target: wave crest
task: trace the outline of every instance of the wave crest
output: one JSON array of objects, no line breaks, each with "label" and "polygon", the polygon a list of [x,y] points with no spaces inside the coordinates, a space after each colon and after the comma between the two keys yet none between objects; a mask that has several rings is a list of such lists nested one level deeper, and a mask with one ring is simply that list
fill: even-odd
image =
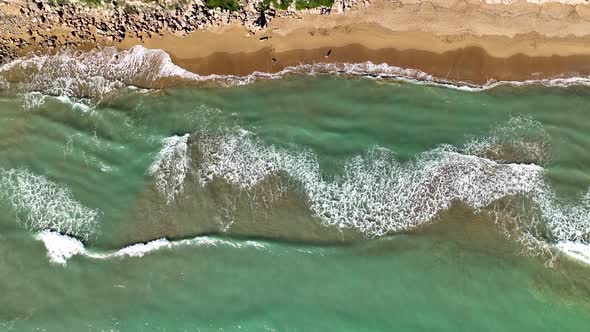
[{"label": "wave crest", "polygon": [[128,87],[159,88],[182,83],[189,84],[194,83],[219,86],[231,86],[249,84],[258,80],[278,79],[291,74],[337,74],[399,80],[453,88],[470,91],[478,91],[490,89],[503,85],[518,86],[535,84],[540,85],[565,87],[577,85],[590,85],[590,77],[560,77],[552,79],[517,81],[491,81],[482,85],[458,82],[436,77],[417,69],[403,68],[383,63],[376,64],[369,61],[360,63],[313,63],[287,67],[277,73],[255,72],[245,76],[229,75],[201,75],[190,72],[174,64],[167,52],[157,49],[148,49],[138,45],[128,50],[120,51],[113,47],[102,47],[86,52],[65,50],[53,55],[32,55],[17,59],[0,67],[0,90],[14,82],[18,92],[23,94],[33,92],[48,95],[90,99],[98,102],[110,98],[117,92]]},{"label": "wave crest", "polygon": [[414,162],[407,164],[397,161],[394,154],[384,149],[373,149],[365,155],[355,157],[344,165],[344,174],[331,179],[322,176],[316,156],[309,151],[298,153],[290,153],[272,146],[266,146],[248,134],[239,133],[216,138],[213,143],[205,141],[201,152],[203,156],[199,167],[202,183],[206,184],[216,177],[248,191],[270,175],[284,174],[301,186],[309,201],[310,209],[327,224],[347,228],[354,228],[373,236],[410,229],[430,221],[441,211],[448,209],[453,201],[458,200],[476,209],[481,208],[502,197],[529,193],[534,184],[542,181],[542,168],[531,165],[502,165],[490,160],[443,150],[435,150],[421,156]]},{"label": "wave crest", "polygon": [[551,158],[551,144],[549,134],[541,123],[528,117],[512,117],[505,125],[499,126],[493,129],[489,136],[482,138],[474,138],[458,150],[465,154],[474,155],[504,163],[534,164],[543,165],[547,164]]},{"label": "wave crest", "polygon": [[19,223],[31,230],[39,231],[49,229],[68,234],[87,240],[94,235],[98,227],[99,211],[85,206],[76,200],[69,189],[58,185],[41,176],[30,173],[24,170],[16,169],[5,170],[0,168],[0,198],[9,204],[15,213]]},{"label": "wave crest", "polygon": [[53,55],[32,55],[15,60],[0,67],[0,75],[4,81],[17,83],[19,93],[37,92],[46,95],[85,98],[99,101],[110,97],[116,92],[130,86],[153,88],[158,86],[158,82],[162,79],[184,78],[195,79],[199,75],[192,74],[173,64],[168,54],[161,50],[153,50],[138,46],[125,51],[118,51],[113,47],[98,48],[88,52],[65,50]]},{"label": "wave crest", "polygon": [[98,252],[86,249],[81,241],[58,232],[46,230],[39,233],[35,236],[36,239],[42,241],[45,245],[50,262],[65,265],[69,259],[77,255],[85,256],[94,259],[99,259],[103,260],[107,259],[131,257],[142,257],[147,254],[160,250],[181,247],[199,246],[200,247],[212,247],[221,246],[237,248],[248,247],[261,250],[267,248],[264,243],[253,241],[233,241],[221,239],[213,237],[203,236],[189,239],[173,241],[163,238],[144,243],[133,244],[118,250],[110,252]]},{"label": "wave crest", "polygon": [[190,152],[188,148],[189,133],[182,136],[172,136],[162,140],[162,146],[149,168],[147,173],[155,178],[156,187],[166,200],[168,205],[180,194],[184,191],[184,181],[190,169]]},{"label": "wave crest", "polygon": [[[413,229],[436,220],[438,215],[458,201],[476,211],[489,212],[507,235],[514,236],[531,251],[547,249],[555,244],[570,241],[583,244],[590,243],[590,192],[574,201],[566,201],[558,198],[544,178],[545,168],[534,164],[503,163],[505,156],[496,161],[477,155],[469,155],[457,148],[442,147],[423,153],[410,162],[400,162],[390,150],[375,148],[348,161],[341,175],[327,177],[321,173],[317,156],[309,150],[294,152],[265,144],[252,133],[240,131],[225,134],[206,136],[199,144],[198,172],[202,184],[206,185],[217,178],[246,191],[254,190],[270,176],[285,176],[306,198],[311,212],[327,225],[359,230],[369,236],[376,236]],[[507,135],[496,138],[494,142],[511,142],[516,145],[507,151],[527,147],[516,133],[537,124],[521,119],[515,119],[504,129],[494,130]],[[526,158],[542,161],[547,160],[549,153],[534,151]],[[546,147],[545,133],[540,133],[542,146]],[[475,152],[487,151],[472,146]]]}]

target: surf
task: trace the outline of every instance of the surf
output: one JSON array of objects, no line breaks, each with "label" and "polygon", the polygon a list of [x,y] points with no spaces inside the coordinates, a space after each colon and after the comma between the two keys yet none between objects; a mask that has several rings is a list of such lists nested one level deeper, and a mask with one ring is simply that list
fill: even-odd
[{"label": "surf", "polygon": [[49,229],[73,235],[88,240],[97,234],[99,226],[100,210],[89,208],[76,200],[72,192],[66,187],[61,186],[43,176],[37,175],[22,169],[0,169],[0,198],[10,206],[19,224],[32,231],[39,231]]},{"label": "surf", "polygon": [[[545,179],[545,169],[541,165],[547,162],[550,144],[542,126],[531,119],[517,117],[492,130],[489,136],[471,140],[460,146],[443,145],[420,154],[408,161],[400,161],[395,152],[385,148],[375,147],[346,161],[338,173],[330,175],[323,174],[316,152],[306,148],[289,150],[266,143],[253,132],[237,127],[171,136],[162,139],[159,151],[155,152],[146,173],[152,180],[164,203],[174,208],[174,201],[184,194],[188,173],[195,173],[200,187],[205,188],[214,181],[222,181],[237,189],[231,196],[243,192],[256,194],[243,196],[253,201],[263,200],[268,203],[281,198],[280,192],[299,193],[306,203],[310,214],[325,226],[358,231],[371,238],[410,231],[438,221],[440,214],[460,202],[476,213],[485,213],[507,237],[520,241],[533,254],[550,255],[555,248],[572,254],[574,258],[586,257],[578,247],[587,245],[590,238],[590,190],[575,200],[565,200],[558,197]],[[81,240],[88,242],[98,230],[100,211],[86,207],[77,201],[68,189],[25,170],[12,169],[0,171],[1,198],[10,205],[22,226],[56,243],[54,253],[49,253],[60,263],[77,254],[87,255]],[[172,244],[158,240],[144,248],[167,247]],[[272,178],[278,180],[271,183],[280,188],[266,186]]]},{"label": "surf", "polygon": [[251,84],[258,81],[279,79],[293,75],[344,75],[405,82],[415,84],[424,84],[474,92],[490,90],[502,86],[518,87],[536,85],[556,87],[590,86],[590,78],[574,75],[536,80],[514,81],[497,81],[491,80],[483,84],[473,84],[468,82],[454,81],[432,75],[416,69],[399,67],[385,63],[377,64],[369,61],[360,63],[333,63],[321,62],[302,64],[287,67],[277,72],[254,72],[245,76],[233,75],[202,75],[188,71],[173,63],[168,53],[159,49],[147,49],[139,44],[127,50],[118,51],[115,47],[99,47],[87,52],[68,49],[62,50],[52,55],[40,55],[32,54],[12,61],[0,66],[0,90],[15,90],[21,97],[26,109],[34,108],[43,102],[43,96],[55,96],[71,98],[82,101],[82,104],[91,102],[106,102],[121,94],[138,88],[151,90],[183,85],[230,87]]},{"label": "surf", "polygon": [[48,257],[50,262],[61,265],[66,265],[68,260],[75,256],[83,256],[92,259],[100,260],[132,258],[140,258],[148,254],[159,251],[183,247],[218,247],[241,248],[252,248],[258,250],[264,250],[268,246],[263,242],[251,240],[229,240],[208,236],[200,236],[189,239],[177,240],[172,241],[165,238],[158,239],[143,243],[135,243],[114,251],[100,251],[87,249],[82,241],[55,231],[45,230],[35,235],[35,239],[42,242],[46,248]]}]

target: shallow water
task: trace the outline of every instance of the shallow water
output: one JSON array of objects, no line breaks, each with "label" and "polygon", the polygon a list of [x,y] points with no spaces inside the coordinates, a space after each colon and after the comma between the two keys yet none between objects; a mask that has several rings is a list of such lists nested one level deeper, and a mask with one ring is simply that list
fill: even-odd
[{"label": "shallow water", "polygon": [[227,87],[181,87],[158,90],[118,89],[105,100],[53,97],[12,86],[0,98],[0,264],[0,329],[61,331],[328,330],[443,330],[447,331],[500,330],[581,330],[590,323],[590,267],[555,248],[562,243],[574,243],[584,248],[590,240],[590,112],[588,87],[499,86],[479,93],[428,85],[345,76],[293,76],[241,86]]}]

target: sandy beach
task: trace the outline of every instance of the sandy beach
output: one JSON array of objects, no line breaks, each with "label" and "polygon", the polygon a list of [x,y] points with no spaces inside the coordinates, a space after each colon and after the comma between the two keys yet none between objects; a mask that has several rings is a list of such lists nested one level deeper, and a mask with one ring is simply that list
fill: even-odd
[{"label": "sandy beach", "polygon": [[227,74],[246,75],[255,71],[276,72],[286,67],[303,63],[326,62],[344,62],[355,63],[368,61],[406,68],[418,69],[439,78],[479,84],[494,80],[521,80],[590,75],[590,5],[551,2],[540,4],[518,0],[508,4],[490,4],[478,1],[458,1],[448,0],[395,2],[376,0],[366,7],[340,14],[320,15],[305,12],[298,18],[278,18],[269,23],[269,27],[252,36],[240,25],[232,25],[208,31],[194,32],[184,37],[173,35],[156,36],[142,41],[131,37],[113,45],[124,50],[138,44],[151,48],[162,49],[169,53],[175,63],[186,69],[199,74]]},{"label": "sandy beach", "polygon": [[[363,1],[345,0],[353,6],[343,11],[337,0],[328,13],[319,9],[271,11],[273,16],[267,23],[256,26],[256,10],[253,2],[246,2],[239,13],[206,8],[198,1],[183,10],[170,11],[163,8],[151,8],[151,14],[135,10],[135,14],[129,14],[121,7],[80,7],[76,3],[60,7],[38,0],[33,3],[20,0],[4,0],[0,5],[0,16],[6,23],[0,30],[0,61],[32,53],[54,53],[64,48],[91,49],[97,46],[114,46],[122,50],[138,45],[153,49],[161,49],[169,53],[174,63],[194,73],[247,75],[256,71],[273,73],[294,65],[318,63],[374,63],[419,70],[440,79],[476,84],[502,80],[523,80],[586,76],[590,75],[590,5],[584,0],[543,1],[529,0],[502,1],[460,0],[381,0]],[[199,16],[201,21],[193,22]]]}]

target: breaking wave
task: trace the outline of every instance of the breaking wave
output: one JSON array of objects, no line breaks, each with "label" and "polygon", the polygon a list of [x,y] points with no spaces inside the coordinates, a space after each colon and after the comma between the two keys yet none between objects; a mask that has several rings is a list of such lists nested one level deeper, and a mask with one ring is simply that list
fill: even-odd
[{"label": "breaking wave", "polygon": [[98,48],[88,52],[65,50],[53,55],[32,55],[15,60],[0,67],[0,74],[7,82],[15,82],[19,84],[21,92],[39,92],[47,95],[99,99],[109,96],[114,92],[129,86],[135,86],[149,88],[155,87],[159,79],[181,77],[193,78],[191,74],[172,63],[168,54],[160,50],[152,50],[137,46],[125,51],[118,51],[113,47]]},{"label": "breaking wave", "polygon": [[10,88],[10,84],[5,78],[0,76],[0,91],[4,90],[8,90]]},{"label": "breaking wave", "polygon": [[[531,253],[553,255],[556,248],[574,259],[590,263],[590,190],[574,200],[566,200],[557,196],[545,179],[545,170],[540,164],[547,161],[551,154],[547,134],[539,123],[527,118],[513,118],[504,125],[492,130],[487,138],[472,140],[461,146],[443,146],[420,154],[410,161],[400,161],[394,152],[384,148],[376,147],[345,162],[340,173],[327,175],[322,172],[317,155],[308,149],[289,150],[265,143],[253,133],[239,128],[165,138],[148,171],[154,177],[157,188],[168,204],[183,192],[188,172],[194,171],[203,187],[214,181],[221,180],[244,192],[258,191],[256,195],[245,195],[253,199],[264,199],[265,185],[272,178],[284,179],[276,182],[283,189],[298,192],[307,202],[310,212],[325,225],[357,230],[371,237],[415,229],[437,221],[441,214],[459,202],[479,213],[490,215],[502,232],[520,242]],[[255,242],[237,242],[205,237],[175,241],[164,239],[133,245],[116,251],[103,253],[87,250],[78,238],[85,240],[96,226],[97,211],[86,208],[72,198],[71,193],[42,177],[18,170],[1,171],[0,188],[6,201],[10,202],[17,213],[26,217],[20,222],[39,233],[36,237],[45,243],[51,261],[62,264],[75,255],[81,255],[96,259],[142,256],[151,251],[182,246],[222,245],[227,246],[261,246]],[[528,151],[528,155],[514,154],[521,148]]]},{"label": "breaking wave", "polygon": [[113,47],[101,47],[88,52],[65,50],[53,55],[32,55],[17,59],[0,67],[0,90],[13,86],[23,99],[23,103],[38,103],[42,101],[38,94],[43,95],[60,96],[97,102],[110,98],[120,91],[132,87],[151,89],[180,84],[200,84],[218,86],[232,86],[249,84],[258,80],[278,79],[291,74],[338,74],[398,80],[422,84],[442,86],[470,91],[480,91],[494,88],[501,85],[519,86],[536,84],[541,85],[565,87],[579,85],[590,85],[590,77],[575,77],[520,81],[491,81],[482,85],[478,85],[438,78],[419,70],[369,62],[357,63],[324,63],[302,64],[285,68],[277,73],[255,72],[245,76],[229,75],[199,75],[188,71],[174,64],[168,54],[162,50],[145,48],[139,45],[120,52]]},{"label": "breaking wave", "polygon": [[48,229],[75,236],[87,240],[94,235],[98,227],[99,211],[85,206],[76,200],[69,189],[60,186],[42,176],[36,175],[24,170],[16,169],[5,170],[0,168],[0,197],[14,212],[19,223],[30,230],[39,231]]},{"label": "breaking wave", "polygon": [[216,137],[201,145],[199,173],[202,184],[207,184],[215,178],[219,178],[244,190],[249,190],[270,176],[283,174],[300,186],[309,202],[311,211],[323,220],[324,224],[360,230],[370,236],[377,236],[410,229],[430,221],[441,211],[448,209],[456,199],[475,208],[481,208],[505,196],[525,193],[542,180],[543,168],[532,165],[503,165],[488,159],[463,154],[445,149],[440,149],[425,153],[410,163],[399,162],[391,151],[381,148],[372,149],[364,155],[356,156],[345,164],[343,174],[330,179],[322,175],[317,158],[311,151],[291,153],[273,146],[267,146],[248,133],[238,133]]},{"label": "breaking wave", "polygon": [[576,260],[584,263],[590,265],[590,244],[577,242],[565,241],[557,244],[556,247],[565,254],[570,257]]},{"label": "breaking wave", "polygon": [[531,164],[544,165],[551,161],[551,144],[549,134],[541,123],[528,117],[517,116],[512,118],[504,125],[494,128],[490,134],[481,138],[473,138],[459,150],[464,154],[473,155],[493,160],[502,163],[508,163]]},{"label": "breaking wave", "polygon": [[[441,212],[449,209],[454,202],[462,202],[477,211],[490,210],[498,221],[508,216],[512,223],[499,226],[523,242],[537,247],[549,244],[574,253],[572,257],[587,257],[582,248],[590,243],[590,191],[574,201],[565,201],[557,197],[545,180],[543,165],[550,161],[550,141],[541,125],[527,118],[515,118],[483,139],[475,139],[461,147],[444,146],[422,154],[410,162],[400,162],[394,152],[381,148],[375,148],[350,160],[344,165],[342,174],[330,177],[322,174],[317,157],[311,150],[292,151],[265,144],[253,134],[242,130],[199,135],[194,141],[189,135],[166,137],[147,172],[155,179],[156,187],[168,204],[184,191],[185,180],[192,168],[193,157],[198,165],[194,168],[203,186],[218,178],[245,191],[254,189],[267,179],[275,176],[288,178],[289,186],[299,189],[307,199],[311,212],[327,225],[356,229],[372,237],[415,228],[434,221]],[[480,91],[503,85],[517,86],[534,84],[565,87],[576,85],[590,85],[590,78],[579,77],[513,82],[492,82],[482,85],[472,85],[440,79],[418,70],[401,68],[385,64],[361,63],[326,63],[304,64],[286,68],[277,73],[256,72],[246,76],[220,75],[197,75],[174,65],[166,52],[136,46],[124,52],[108,47],[87,52],[64,51],[55,55],[34,55],[16,60],[0,67],[0,90],[14,88],[20,95],[25,108],[35,108],[44,103],[48,95],[78,106],[82,110],[129,87],[158,88],[179,83],[199,83],[219,85],[241,85],[264,79],[276,79],[291,74],[338,74],[410,81],[415,83],[437,85],[471,91]],[[92,236],[97,228],[99,211],[84,206],[74,199],[70,191],[40,176],[21,170],[0,170],[0,197],[12,207],[20,224],[46,235],[67,234],[86,240]],[[66,257],[68,252],[87,253],[80,242],[60,240],[72,250],[56,251],[56,257]],[[190,147],[193,141],[198,145],[198,156],[191,156]],[[170,243],[163,240],[149,244],[150,248]]]},{"label": "breaking wave", "polygon": [[94,259],[100,259],[102,260],[115,258],[136,257],[141,257],[152,252],[164,249],[170,249],[180,247],[202,246],[211,247],[221,246],[237,248],[248,247],[258,249],[266,249],[266,244],[254,241],[231,241],[207,236],[203,236],[190,239],[173,241],[163,238],[145,243],[134,244],[113,252],[98,252],[86,249],[84,245],[80,240],[61,234],[58,232],[45,230],[36,235],[36,239],[42,241],[46,247],[48,256],[51,262],[64,265],[67,263],[67,260],[77,255],[85,256]]},{"label": "breaking wave", "polygon": [[558,198],[544,178],[545,169],[537,164],[509,161],[520,148],[529,152],[523,156],[516,154],[516,158],[538,163],[546,162],[550,154],[543,149],[550,148],[543,131],[535,139],[526,132],[538,124],[528,119],[513,119],[505,127],[493,131],[500,136],[493,136],[483,141],[473,141],[461,147],[444,146],[421,154],[409,162],[401,162],[392,151],[382,148],[374,148],[345,162],[341,175],[327,176],[321,172],[317,157],[311,150],[291,151],[265,144],[252,133],[241,131],[205,136],[199,141],[197,175],[204,186],[217,178],[245,191],[254,190],[270,177],[285,177],[290,189],[297,188],[307,200],[310,211],[326,225],[356,229],[371,237],[408,230],[436,221],[438,216],[458,201],[478,212],[489,213],[508,236],[514,236],[532,251],[545,251],[555,244],[570,242],[586,245],[590,242],[590,191],[575,201],[566,201]]},{"label": "breaking wave", "polygon": [[191,135],[187,134],[183,136],[174,136],[163,139],[161,149],[157,154],[148,170],[148,174],[154,177],[156,187],[166,200],[168,205],[180,194],[184,191],[184,181],[189,171],[190,165],[190,154],[187,143],[190,136]]}]

